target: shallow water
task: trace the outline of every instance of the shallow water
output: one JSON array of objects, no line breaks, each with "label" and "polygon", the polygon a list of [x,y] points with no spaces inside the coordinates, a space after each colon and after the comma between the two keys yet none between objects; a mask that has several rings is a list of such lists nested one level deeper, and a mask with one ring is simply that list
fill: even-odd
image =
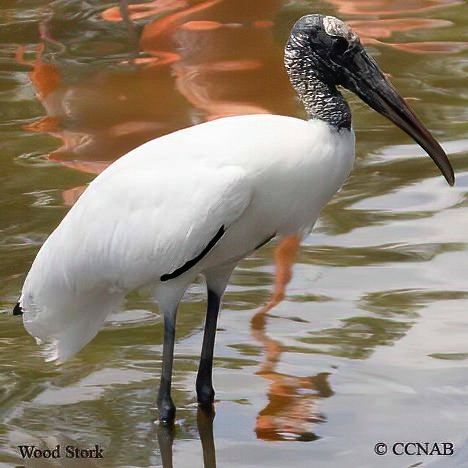
[{"label": "shallow water", "polygon": [[[203,441],[206,467],[259,467],[342,467],[468,466],[468,289],[468,123],[468,11],[465,2],[453,0],[305,1],[261,0],[157,0],[130,7],[131,21],[123,21],[114,1],[73,1],[4,0],[0,6],[0,231],[1,393],[0,466],[52,466],[44,461],[22,462],[15,447],[28,443],[103,448],[104,460],[84,461],[81,466],[160,466],[191,467],[203,466]],[[154,425],[162,346],[162,325],[157,306],[142,295],[132,294],[122,312],[112,316],[102,333],[74,359],[59,367],[45,362],[18,318],[7,314],[17,299],[24,276],[38,248],[91,179],[113,160],[144,141],[183,127],[225,115],[263,112],[302,115],[282,67],[282,47],[292,23],[301,15],[312,12],[335,14],[352,23],[379,62],[449,154],[458,175],[456,188],[448,187],[429,159],[399,130],[351,96],[359,155],[350,180],[324,211],[316,230],[306,239],[298,255],[286,300],[275,308],[265,322],[251,320],[268,298],[274,277],[273,242],[239,265],[225,297],[217,338],[215,370],[216,414],[212,425],[210,417],[196,412],[194,385],[201,342],[205,295],[201,282],[187,293],[178,318],[174,392],[178,413],[174,435]],[[377,456],[373,447],[380,442],[453,442],[454,456]],[[64,459],[61,466],[80,466]]]}]

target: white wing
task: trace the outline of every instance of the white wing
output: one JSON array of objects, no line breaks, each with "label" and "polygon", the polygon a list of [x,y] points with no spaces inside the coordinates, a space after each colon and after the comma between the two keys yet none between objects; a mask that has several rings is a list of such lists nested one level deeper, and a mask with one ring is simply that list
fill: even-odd
[{"label": "white wing", "polygon": [[[159,280],[161,276],[171,273],[199,255],[222,228],[226,229],[241,216],[251,200],[252,192],[243,169],[234,166],[216,167],[200,164],[181,165],[179,169],[173,164],[159,164],[157,173],[141,170],[130,175],[121,171],[96,181],[89,189],[83,199],[65,223],[69,223],[71,232],[63,239],[68,242],[75,226],[84,226],[85,239],[79,240],[75,248],[82,250],[86,264],[84,270],[99,271],[119,287],[130,289]],[[86,250],[91,248],[96,259]]]},{"label": "white wing", "polygon": [[105,172],[96,178],[41,248],[26,279],[21,298],[25,325],[29,333],[54,345],[52,358],[64,359],[80,349],[95,336],[109,312],[119,307],[123,298],[128,291],[176,276],[183,268],[187,269],[240,217],[251,201],[252,189],[243,169],[235,166],[217,167],[195,161],[190,165],[185,161],[178,169],[176,162],[155,164],[157,171],[149,170],[138,164],[129,171],[127,165]]}]

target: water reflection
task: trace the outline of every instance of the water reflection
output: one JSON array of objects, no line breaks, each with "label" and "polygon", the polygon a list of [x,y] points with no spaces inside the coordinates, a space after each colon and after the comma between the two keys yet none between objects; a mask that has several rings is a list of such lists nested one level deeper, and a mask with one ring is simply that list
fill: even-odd
[{"label": "water reflection", "polygon": [[[450,21],[438,19],[420,18],[403,18],[393,19],[384,18],[375,20],[353,20],[347,21],[360,36],[363,43],[370,43],[377,42],[381,44],[380,39],[388,39],[392,37],[395,32],[403,32],[414,31],[419,29],[448,27],[452,25]],[[383,44],[386,44],[396,47],[400,44],[390,43],[386,40]],[[358,15],[363,16],[362,13]]]},{"label": "water reflection", "polygon": [[286,351],[280,342],[269,337],[266,331],[266,314],[261,310],[255,314],[251,322],[252,330],[252,336],[264,347],[264,358],[259,370],[256,374],[269,381],[269,388],[267,393],[268,405],[260,411],[256,419],[255,430],[257,437],[264,440],[275,441],[287,440],[310,441],[318,440],[313,427],[327,419],[319,412],[317,403],[319,399],[331,397],[333,393],[328,382],[328,373],[322,373],[308,377],[300,377],[279,372],[277,370],[282,354]]},{"label": "water reflection", "polygon": [[102,20],[114,24],[128,19],[129,23],[159,14],[173,12],[146,23],[142,28],[132,27],[132,32],[138,29],[137,56],[128,62],[123,60],[117,68],[81,69],[81,78],[78,83],[67,77],[67,61],[70,51],[51,31],[54,20],[52,7],[52,19],[38,23],[40,43],[36,49],[34,59],[25,59],[25,46],[17,47],[17,62],[32,67],[29,76],[47,115],[26,127],[30,131],[47,133],[61,140],[63,146],[49,155],[51,159],[73,165],[75,169],[96,173],[103,169],[102,161],[112,161],[143,142],[197,122],[229,115],[264,112],[281,113],[294,113],[296,109],[291,88],[282,67],[282,45],[277,43],[271,30],[272,23],[270,19],[284,3],[280,0],[261,0],[253,9],[249,2],[238,2],[234,5],[224,0],[210,0],[197,3],[176,1],[152,2],[140,5],[128,5],[124,2],[103,12]]},{"label": "water reflection", "polygon": [[[165,2],[164,7],[178,10],[173,13],[145,24],[140,37],[140,49],[151,57],[138,59],[138,63],[159,66],[168,65],[167,57],[171,57],[170,63],[175,75],[175,87],[194,108],[190,111],[192,121],[210,120],[224,116],[254,113],[274,113],[279,110],[294,113],[293,94],[282,65],[282,46],[274,40],[272,18],[284,4],[284,0],[261,0],[256,2],[238,1],[233,4],[224,0],[209,0],[197,3]],[[153,8],[145,6],[146,12],[138,8],[129,11],[129,18],[134,20],[152,16],[155,12]],[[103,13],[103,17],[118,20],[119,16],[114,8]],[[277,103],[271,99],[275,94],[281,98]],[[163,8],[158,2],[155,8]]]},{"label": "water reflection", "polygon": [[65,163],[78,160],[81,164],[74,162],[72,167],[89,172],[96,173],[103,169],[103,161],[112,161],[145,141],[189,124],[188,120],[182,121],[184,113],[176,92],[171,85],[172,81],[170,70],[165,68],[149,69],[142,67],[131,69],[90,71],[79,83],[69,82],[65,79],[66,74],[57,63],[47,62],[47,43],[45,39],[36,50],[36,59],[29,61],[24,60],[24,48],[19,48],[17,55],[19,62],[33,66],[29,75],[47,115],[25,128],[31,131],[48,133],[61,141],[63,146],[49,155],[50,159]]},{"label": "water reflection", "polygon": [[197,426],[200,436],[202,446],[204,466],[206,468],[216,468],[216,458],[215,445],[213,433],[213,422],[215,414],[214,411],[201,410],[200,407],[197,412]]},{"label": "water reflection", "polygon": [[374,15],[389,14],[416,13],[427,12],[436,9],[445,8],[463,3],[463,0],[414,0],[410,1],[404,0],[326,0],[336,6],[339,13],[346,14]]},{"label": "water reflection", "polygon": [[[347,21],[361,37],[362,43],[369,44],[376,43],[412,53],[445,53],[450,52],[455,53],[463,50],[468,47],[468,43],[464,42],[444,41],[398,42],[392,42],[388,41],[395,33],[408,32],[414,33],[419,30],[449,27],[454,24],[447,20],[427,18],[401,17],[400,15],[411,14],[459,5],[462,1],[456,0],[419,0],[410,2],[406,1],[381,0],[375,1],[356,1],[326,0],[336,7],[339,13],[350,17]],[[386,18],[386,16],[394,15],[397,11],[400,18]],[[354,20],[355,15],[362,19]],[[382,17],[375,20],[375,16]],[[387,40],[381,42],[382,38]]]},{"label": "water reflection", "polygon": [[[216,468],[216,451],[213,432],[213,423],[215,416],[214,410],[209,410],[198,408],[197,413],[197,429],[202,448],[203,456],[203,464],[204,468]],[[173,468],[173,448],[176,430],[173,426],[159,425],[157,429],[157,436],[161,460],[163,468]]]},{"label": "water reflection", "polygon": [[173,468],[173,445],[175,434],[175,428],[172,426],[161,425],[158,427],[157,436],[161,459],[161,461],[163,468]]}]

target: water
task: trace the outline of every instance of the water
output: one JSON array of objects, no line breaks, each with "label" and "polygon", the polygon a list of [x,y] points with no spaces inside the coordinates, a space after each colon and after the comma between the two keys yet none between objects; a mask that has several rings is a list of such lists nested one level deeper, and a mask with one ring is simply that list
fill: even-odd
[{"label": "water", "polygon": [[[99,443],[105,458],[91,461],[96,466],[167,466],[172,455],[174,467],[203,467],[202,439],[207,467],[249,467],[340,467],[468,466],[467,444],[468,390],[467,248],[468,216],[468,90],[468,11],[463,0],[374,1],[192,0],[158,0],[130,7],[131,22],[122,21],[113,1],[3,1],[0,7],[0,221],[1,400],[0,466],[52,466],[45,462],[22,462],[16,448],[19,444],[92,446]],[[312,12],[335,14],[351,22],[396,85],[446,149],[457,172],[457,187],[448,187],[431,162],[402,132],[351,96],[358,147],[358,160],[349,181],[324,211],[316,230],[300,249],[286,300],[274,309],[266,321],[251,321],[268,296],[274,279],[273,244],[239,264],[227,293],[217,336],[215,370],[216,418],[197,413],[194,385],[201,342],[205,295],[201,282],[188,292],[178,318],[174,394],[178,412],[174,435],[155,426],[154,406],[161,362],[162,326],[157,306],[142,295],[131,295],[124,311],[111,317],[103,332],[74,359],[60,367],[43,362],[37,348],[17,317],[7,315],[17,298],[25,274],[41,244],[94,175],[113,160],[144,141],[183,127],[225,115],[262,112],[302,115],[282,67],[282,48],[292,23],[301,15]],[[455,456],[377,456],[373,449],[377,442],[453,442]],[[64,459],[61,466],[80,466]]]}]

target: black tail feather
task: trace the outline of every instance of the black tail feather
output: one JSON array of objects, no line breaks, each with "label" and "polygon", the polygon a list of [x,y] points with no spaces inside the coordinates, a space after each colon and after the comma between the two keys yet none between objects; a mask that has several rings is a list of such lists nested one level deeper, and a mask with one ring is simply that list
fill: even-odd
[{"label": "black tail feather", "polygon": [[23,315],[23,309],[21,307],[19,302],[18,302],[13,309],[13,315]]}]

